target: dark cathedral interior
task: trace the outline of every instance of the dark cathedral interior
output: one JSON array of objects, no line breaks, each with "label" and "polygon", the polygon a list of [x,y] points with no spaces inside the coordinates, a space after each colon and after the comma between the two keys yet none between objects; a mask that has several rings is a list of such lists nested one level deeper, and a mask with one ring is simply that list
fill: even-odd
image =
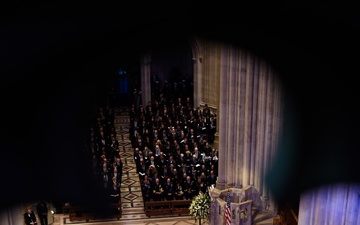
[{"label": "dark cathedral interior", "polygon": [[[104,203],[101,195],[91,195],[101,192],[91,176],[89,160],[84,159],[84,144],[82,139],[89,129],[89,123],[110,92],[115,107],[139,104],[141,91],[140,60],[144,51],[151,51],[154,66],[151,72],[151,96],[156,97],[162,94],[175,99],[189,96],[193,99],[194,81],[192,68],[191,49],[186,43],[188,36],[193,33],[207,38],[226,42],[251,51],[265,59],[279,71],[281,82],[286,92],[287,110],[284,115],[285,130],[292,131],[285,134],[291,152],[284,153],[284,157],[296,157],[295,164],[278,165],[270,174],[270,184],[280,202],[290,199],[297,199],[304,190],[329,182],[360,182],[359,166],[359,95],[358,90],[359,12],[334,1],[325,4],[293,1],[287,3],[279,1],[273,3],[257,2],[236,5],[222,3],[218,6],[198,3],[166,5],[145,3],[136,7],[134,3],[113,5],[109,3],[65,4],[59,1],[51,3],[40,2],[32,3],[18,1],[5,3],[1,10],[0,19],[2,28],[0,41],[1,67],[1,109],[2,175],[0,202],[3,209],[21,202],[49,199],[60,204],[70,201],[91,205],[99,210]],[[285,178],[277,178],[285,170],[290,170],[292,174]],[[314,145],[323,146],[317,151],[307,151]]]}]

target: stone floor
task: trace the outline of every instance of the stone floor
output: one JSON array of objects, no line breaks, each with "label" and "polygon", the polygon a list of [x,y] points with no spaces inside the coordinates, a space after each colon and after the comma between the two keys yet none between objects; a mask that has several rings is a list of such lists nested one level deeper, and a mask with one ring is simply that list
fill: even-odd
[{"label": "stone floor", "polygon": [[136,164],[134,160],[133,151],[129,137],[130,120],[128,110],[127,108],[115,108],[115,119],[114,123],[116,131],[118,141],[120,146],[120,150],[122,154],[123,170],[123,174],[121,186],[121,192],[122,214],[122,219],[145,219],[146,217],[144,210],[144,204],[141,190],[141,186],[138,173],[136,171]]},{"label": "stone floor", "polygon": [[[110,225],[198,225],[199,221],[195,222],[195,220],[188,216],[178,217],[156,218],[135,219],[131,219],[121,218],[120,220],[112,219],[114,220],[104,221],[97,221],[81,222],[83,221],[77,222],[70,222],[67,215],[59,214],[55,214],[54,217],[54,223],[51,224],[54,225],[64,225],[68,224],[85,225],[103,225],[101,224]],[[202,221],[201,225],[208,225],[208,221]]]},{"label": "stone floor", "polygon": [[[81,222],[83,221],[77,222],[72,222],[68,220],[68,215],[60,214],[54,214],[54,222],[49,225],[64,225],[68,224],[79,225],[103,225],[101,224],[110,225],[198,225],[200,221],[196,221],[189,216],[175,217],[152,218],[138,219],[132,219],[122,218],[119,220],[114,219],[107,221],[97,221]],[[270,218],[254,224],[255,225],[273,225],[273,218]],[[202,225],[209,225],[209,222],[206,220],[201,222]]]}]

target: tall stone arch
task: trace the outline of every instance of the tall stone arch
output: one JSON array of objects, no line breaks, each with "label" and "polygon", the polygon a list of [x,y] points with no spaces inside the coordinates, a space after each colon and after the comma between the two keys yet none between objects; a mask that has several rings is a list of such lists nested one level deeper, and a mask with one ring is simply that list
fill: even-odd
[{"label": "tall stone arch", "polygon": [[193,92],[194,106],[199,106],[202,101],[202,74],[203,76],[202,71],[203,71],[202,66],[202,62],[203,58],[201,49],[198,42],[197,38],[193,36],[189,37],[188,38],[188,42],[190,45],[192,51],[193,69],[193,76],[194,90]]},{"label": "tall stone arch", "polygon": [[[173,37],[177,35],[172,34],[172,35],[163,37],[159,37],[159,40],[149,44],[140,57],[141,71],[140,70],[141,78],[141,83],[143,91],[142,96],[143,100],[143,104],[147,104],[147,102],[151,99],[151,95],[154,90],[151,90],[151,84],[153,80],[153,75],[159,75],[160,81],[161,82],[165,81],[163,80],[169,81],[170,77],[168,77],[166,73],[170,72],[170,68],[175,65],[165,65],[167,61],[168,62],[175,63],[180,63],[180,68],[176,68],[177,64],[173,69],[180,69],[185,79],[185,74],[193,77],[195,68],[193,64],[194,60],[193,53],[199,51],[195,50],[195,51],[188,38],[184,37]],[[191,53],[188,53],[189,51],[185,49],[180,55],[180,58],[183,57],[181,54],[188,55],[186,54],[192,55],[187,58],[181,59],[175,54],[179,54],[176,50],[180,48],[181,52],[184,48],[180,47],[184,45],[190,49]],[[169,54],[169,50],[171,55],[167,57],[162,54]],[[173,52],[171,52],[171,48],[175,48]],[[159,57],[163,59],[159,63]],[[192,79],[192,83],[196,83],[193,78]],[[174,56],[173,59],[168,59]],[[191,67],[188,65],[192,64]]]}]

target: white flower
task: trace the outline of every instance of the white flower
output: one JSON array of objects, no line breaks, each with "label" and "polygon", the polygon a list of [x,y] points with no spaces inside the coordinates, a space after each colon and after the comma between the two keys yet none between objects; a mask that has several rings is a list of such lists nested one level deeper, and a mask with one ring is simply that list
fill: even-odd
[{"label": "white flower", "polygon": [[189,208],[190,212],[191,213],[189,213],[191,217],[195,218],[195,222],[198,219],[204,219],[208,218],[210,210],[210,199],[207,193],[201,193],[194,198]]}]

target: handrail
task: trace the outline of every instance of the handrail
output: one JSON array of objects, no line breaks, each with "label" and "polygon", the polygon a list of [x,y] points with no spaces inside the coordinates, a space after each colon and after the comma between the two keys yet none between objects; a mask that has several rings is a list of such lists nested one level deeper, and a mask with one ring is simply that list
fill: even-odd
[{"label": "handrail", "polygon": [[290,209],[291,214],[293,217],[293,218],[296,222],[297,224],[298,222],[298,218],[296,214],[293,209]]},{"label": "handrail", "polygon": [[298,223],[298,218],[294,210],[290,208],[282,208],[284,209],[280,210],[279,217],[280,215],[280,221],[282,221],[286,223],[288,225],[297,225]]}]

